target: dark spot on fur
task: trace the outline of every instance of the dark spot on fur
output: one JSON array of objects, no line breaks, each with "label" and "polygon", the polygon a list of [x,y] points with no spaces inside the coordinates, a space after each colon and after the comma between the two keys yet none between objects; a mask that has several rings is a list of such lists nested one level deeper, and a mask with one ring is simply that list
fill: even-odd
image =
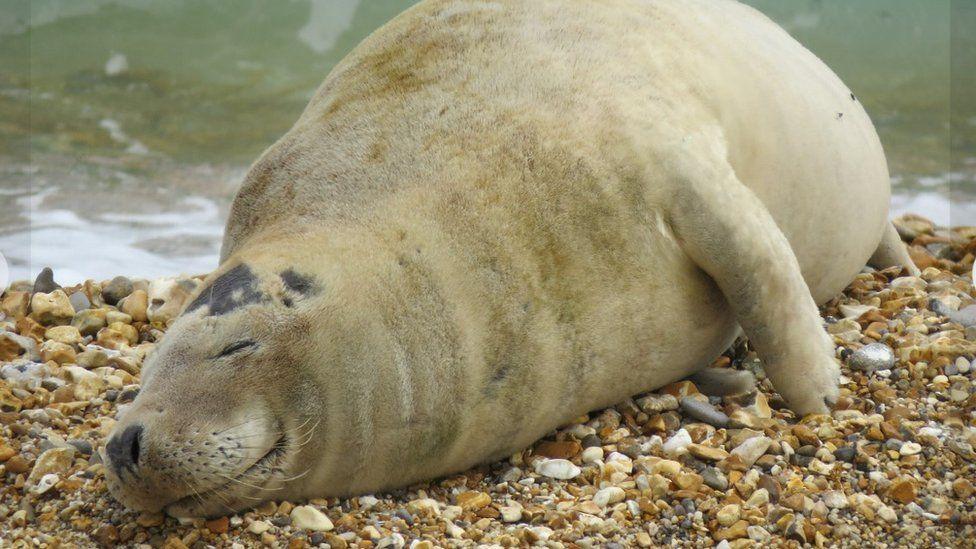
[{"label": "dark spot on fur", "polygon": [[286,288],[291,291],[306,297],[319,293],[319,288],[313,277],[302,275],[292,269],[288,269],[279,274]]},{"label": "dark spot on fur", "polygon": [[246,264],[240,264],[221,275],[208,288],[204,288],[195,300],[186,308],[185,312],[192,312],[205,305],[209,307],[208,316],[218,316],[226,314],[246,305],[266,301],[266,297],[258,288],[258,279]]},{"label": "dark spot on fur", "polygon": [[856,102],[857,100],[856,96],[855,95],[852,91],[850,94],[850,96],[851,100]]}]

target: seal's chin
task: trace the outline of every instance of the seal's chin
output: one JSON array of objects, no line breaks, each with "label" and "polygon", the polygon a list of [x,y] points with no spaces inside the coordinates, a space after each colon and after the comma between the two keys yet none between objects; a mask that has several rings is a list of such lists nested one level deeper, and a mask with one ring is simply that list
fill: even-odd
[{"label": "seal's chin", "polygon": [[288,434],[283,434],[268,451],[243,472],[234,477],[229,477],[226,483],[203,492],[196,492],[181,498],[165,506],[165,513],[176,518],[202,518],[226,515],[254,506],[268,499],[273,499],[274,491],[281,488],[276,486],[279,481],[287,462],[290,449]]}]

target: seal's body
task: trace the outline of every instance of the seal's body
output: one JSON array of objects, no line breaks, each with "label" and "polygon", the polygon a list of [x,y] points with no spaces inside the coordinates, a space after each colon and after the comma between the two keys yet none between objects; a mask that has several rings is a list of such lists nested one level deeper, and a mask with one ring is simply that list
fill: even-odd
[{"label": "seal's body", "polygon": [[[854,95],[825,65],[759,12],[724,0],[561,0],[517,1],[427,0],[371,35],[330,74],[294,127],[254,164],[231,210],[219,269],[169,332],[145,374],[144,389],[108,445],[114,491],[129,505],[187,514],[212,514],[261,499],[342,495],[382,490],[457,471],[516,451],[576,416],[695,373],[728,347],[741,326],[763,357],[774,385],[798,413],[825,412],[837,394],[834,355],[814,303],[841,291],[868,260],[914,268],[887,221],[889,186],[885,157],[871,122]],[[201,460],[181,469],[169,464],[187,451],[207,447]]]}]

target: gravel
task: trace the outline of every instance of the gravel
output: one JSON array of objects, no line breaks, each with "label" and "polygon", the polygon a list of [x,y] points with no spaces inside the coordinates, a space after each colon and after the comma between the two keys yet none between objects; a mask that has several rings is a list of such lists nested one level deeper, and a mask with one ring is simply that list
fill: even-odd
[{"label": "gravel", "polygon": [[[269,547],[449,547],[460,546],[641,547],[880,546],[971,546],[976,532],[976,393],[971,363],[976,355],[976,331],[956,321],[966,316],[951,313],[976,304],[970,274],[976,249],[976,228],[938,229],[912,219],[909,250],[923,272],[917,278],[895,269],[861,272],[843,294],[821,307],[842,361],[841,397],[831,415],[799,418],[787,409],[763,374],[760,360],[746,343],[716,360],[716,367],[745,367],[759,374],[756,398],[728,397],[709,401],[687,380],[592,413],[505,460],[389,494],[259,504],[254,510],[211,520],[178,521],[158,514],[137,514],[124,509],[107,494],[99,452],[119,410],[137,394],[142,361],[162,337],[171,314],[149,315],[145,309],[147,281],[118,280],[30,294],[30,283],[16,283],[1,297],[0,338],[0,525],[4,546]],[[168,309],[176,309],[184,295],[168,288],[193,288],[195,280],[160,283]],[[863,362],[863,356],[882,357],[884,361]],[[123,300],[124,314],[111,304]],[[107,300],[100,288],[113,289]]]}]

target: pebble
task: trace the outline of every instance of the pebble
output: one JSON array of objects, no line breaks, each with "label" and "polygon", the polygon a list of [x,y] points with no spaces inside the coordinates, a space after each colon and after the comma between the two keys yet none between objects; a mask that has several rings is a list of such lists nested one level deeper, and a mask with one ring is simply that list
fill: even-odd
[{"label": "pebble", "polygon": [[535,472],[543,476],[559,480],[567,480],[572,479],[580,475],[581,469],[568,460],[562,459],[546,459],[535,462]]},{"label": "pebble", "polygon": [[688,431],[683,428],[679,430],[663,444],[663,450],[665,454],[675,456],[687,452],[686,448],[692,443],[692,439]]},{"label": "pebble", "polygon": [[681,411],[687,415],[695,419],[716,427],[726,427],[729,423],[729,417],[707,402],[698,399],[694,397],[682,397],[679,402]]},{"label": "pebble", "polygon": [[124,298],[131,294],[133,290],[133,284],[127,277],[121,276],[117,276],[110,281],[102,290],[102,296],[105,302],[110,305],[116,305]]},{"label": "pebble", "polygon": [[899,452],[902,456],[906,456],[915,455],[921,452],[923,448],[919,444],[912,442],[906,442],[900,446]]},{"label": "pebble", "polygon": [[895,359],[894,352],[887,345],[880,343],[872,343],[860,348],[852,354],[848,361],[849,366],[853,369],[861,371],[869,374],[877,370],[887,370],[893,368],[895,364]]},{"label": "pebble", "polygon": [[[301,529],[291,514],[298,508],[286,501],[214,520],[164,520],[161,514],[130,515],[107,495],[98,448],[115,419],[137,395],[142,362],[167,328],[167,315],[153,317],[173,283],[135,283],[128,294],[147,292],[149,325],[141,323],[140,294],[120,304],[106,304],[96,283],[46,293],[65,293],[74,312],[69,321],[29,316],[30,284],[0,296],[0,384],[0,470],[9,486],[0,502],[0,528],[19,545],[84,546],[239,547],[264,545],[292,549],[325,544],[336,549],[356,546],[430,548],[462,545],[499,546],[575,544],[584,547],[718,546],[731,548],[798,545],[896,546],[905,538],[926,546],[964,546],[972,535],[963,531],[974,523],[972,468],[976,435],[965,412],[973,391],[970,357],[976,356],[976,328],[961,329],[955,320],[925,307],[936,297],[955,313],[976,308],[969,273],[972,264],[951,263],[969,254],[955,240],[942,246],[939,268],[928,267],[919,281],[904,280],[890,288],[894,270],[860,273],[841,299],[823,306],[823,315],[842,320],[828,323],[843,357],[841,391],[837,411],[797,421],[763,379],[761,362],[748,344],[741,342],[714,365],[756,372],[760,383],[754,394],[706,399],[692,381],[682,381],[579,418],[510,459],[382,495],[314,500],[308,504],[336,523],[331,531]],[[852,366],[852,358],[870,340],[886,344],[897,361],[868,375]],[[38,456],[63,448],[75,452],[61,469],[27,479],[51,458]],[[728,411],[728,425],[702,419],[703,413]],[[538,472],[548,467],[569,470],[564,481]],[[976,250],[976,229],[964,241]],[[40,362],[42,343],[47,357],[63,361]],[[22,347],[4,333],[31,343]]]},{"label": "pebble", "polygon": [[731,454],[737,458],[747,467],[751,467],[768,449],[773,441],[769,438],[764,436],[755,436],[744,441],[732,450]]},{"label": "pebble", "polygon": [[604,508],[610,505],[621,502],[625,499],[626,495],[625,491],[621,488],[615,486],[611,486],[600,490],[594,495],[593,500],[599,507]]},{"label": "pebble", "polygon": [[702,472],[702,476],[704,484],[718,491],[724,491],[728,489],[729,483],[727,478],[720,470],[715,467],[706,467]]},{"label": "pebble", "polygon": [[582,463],[589,464],[595,463],[598,461],[602,460],[604,456],[604,452],[602,448],[598,446],[593,446],[583,450],[580,456]]},{"label": "pebble", "polygon": [[33,286],[33,292],[38,293],[43,293],[47,294],[59,289],[61,289],[61,286],[55,282],[53,272],[50,267],[45,267],[40,271],[35,280]]},{"label": "pebble", "polygon": [[306,530],[322,532],[331,531],[334,527],[332,521],[323,513],[310,505],[296,506],[290,513],[292,524],[295,528]]}]

